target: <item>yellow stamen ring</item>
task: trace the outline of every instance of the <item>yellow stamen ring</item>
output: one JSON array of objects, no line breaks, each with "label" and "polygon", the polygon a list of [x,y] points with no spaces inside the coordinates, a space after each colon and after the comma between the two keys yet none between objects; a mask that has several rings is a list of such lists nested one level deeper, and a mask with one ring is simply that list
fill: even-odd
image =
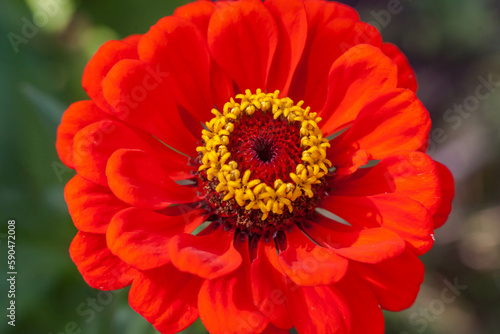
[{"label": "yellow stamen ring", "polygon": [[[216,109],[211,109],[214,116],[206,125],[208,129],[202,131],[203,146],[197,147],[197,151],[202,153],[201,164],[198,171],[206,170],[207,179],[212,180],[215,176],[219,182],[215,190],[225,195],[222,201],[227,201],[234,197],[237,204],[247,210],[262,210],[262,221],[267,218],[269,213],[282,214],[285,207],[292,213],[293,209],[292,202],[303,195],[314,197],[312,186],[321,183],[320,179],[328,173],[328,168],[333,165],[326,157],[326,150],[330,145],[327,139],[323,137],[318,125],[321,118],[315,113],[310,113],[310,107],[303,109],[303,100],[296,104],[289,98],[278,98],[279,91],[265,94],[259,88],[254,95],[249,89],[235,97],[241,101],[238,103],[232,98],[224,105],[222,114]],[[279,179],[274,182],[273,186],[268,185],[257,179],[250,179],[251,171],[247,170],[242,173],[238,168],[237,162],[230,160],[231,154],[228,150],[229,138],[240,118],[244,115],[252,116],[256,110],[260,110],[264,113],[272,112],[273,118],[284,117],[290,124],[300,122],[300,144],[303,150],[301,159],[304,163],[296,165],[296,172],[289,175],[293,182],[286,183]]]}]

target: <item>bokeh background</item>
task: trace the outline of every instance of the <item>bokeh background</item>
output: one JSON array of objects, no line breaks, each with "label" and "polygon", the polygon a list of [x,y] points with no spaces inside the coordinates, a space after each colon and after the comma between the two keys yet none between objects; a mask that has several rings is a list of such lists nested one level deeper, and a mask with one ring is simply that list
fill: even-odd
[{"label": "bokeh background", "polygon": [[[119,334],[156,333],[154,328],[128,307],[126,290],[104,294],[88,287],[69,258],[68,247],[76,231],[69,217],[63,195],[63,186],[74,174],[59,162],[54,147],[57,127],[64,109],[72,102],[87,98],[80,84],[82,72],[87,61],[103,42],[136,33],[143,33],[159,19],[187,1],[87,0],[0,0],[0,269],[0,333],[60,333]],[[446,225],[436,233],[436,244],[432,251],[422,258],[428,271],[417,301],[410,309],[397,313],[386,312],[386,333],[406,334],[421,333],[485,334],[500,333],[500,158],[500,35],[500,2],[493,0],[381,0],[344,1],[358,9],[363,20],[371,22],[380,29],[385,41],[393,42],[402,48],[416,71],[419,83],[418,94],[434,119],[429,154],[450,168],[456,179],[456,194],[451,215]],[[17,319],[15,329],[6,324],[6,235],[8,218],[17,220]],[[185,333],[207,333],[198,321]],[[460,285],[453,295],[445,290],[451,284]],[[26,22],[36,23],[35,29],[25,30]]]}]

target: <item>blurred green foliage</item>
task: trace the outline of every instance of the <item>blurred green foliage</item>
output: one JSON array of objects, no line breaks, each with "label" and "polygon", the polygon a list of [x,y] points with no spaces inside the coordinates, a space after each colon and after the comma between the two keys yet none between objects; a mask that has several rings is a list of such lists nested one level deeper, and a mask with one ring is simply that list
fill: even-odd
[{"label": "blurred green foliage", "polygon": [[[69,258],[68,247],[76,230],[70,220],[63,197],[63,187],[74,173],[60,163],[54,148],[56,129],[63,111],[71,102],[87,98],[80,83],[85,64],[98,47],[106,40],[144,32],[161,17],[171,14],[175,8],[187,1],[90,0],[86,1],[66,0],[46,23],[17,45],[12,45],[12,33],[22,37],[25,21],[33,22],[35,14],[54,0],[0,0],[0,191],[1,233],[6,233],[7,219],[16,219],[17,251],[17,320],[15,329],[7,325],[4,314],[0,323],[0,333],[79,333],[118,333],[122,334],[155,333],[154,329],[128,306],[126,290],[99,296],[98,291],[88,287]],[[464,104],[480,83],[478,77],[491,75],[500,82],[500,4],[496,1],[400,0],[400,13],[385,16],[390,1],[356,1],[363,20],[378,23],[385,40],[399,45],[406,53],[417,72],[420,87],[419,96],[431,113],[435,129],[443,129],[439,136],[433,137],[432,156],[449,166],[456,178],[457,190],[453,213],[445,226],[436,233],[437,240],[434,249],[422,258],[427,268],[426,279],[415,305],[408,310],[398,313],[386,312],[387,333],[500,333],[500,235],[499,160],[500,92],[495,91],[462,119],[460,123],[447,121],[444,114],[458,104]],[[451,302],[443,302],[442,291],[454,280],[467,287]],[[7,307],[5,270],[1,270],[0,310]],[[185,333],[204,333],[203,325],[199,321]],[[7,254],[5,235],[0,234],[0,253]],[[95,298],[99,303],[93,314],[89,303]]]}]

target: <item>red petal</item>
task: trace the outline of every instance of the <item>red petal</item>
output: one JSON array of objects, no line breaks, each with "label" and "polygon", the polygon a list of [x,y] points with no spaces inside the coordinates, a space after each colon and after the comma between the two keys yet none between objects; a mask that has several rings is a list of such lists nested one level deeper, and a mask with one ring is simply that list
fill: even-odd
[{"label": "red petal", "polygon": [[348,272],[346,276],[339,282],[335,286],[343,293],[351,315],[351,330],[350,334],[364,334],[368,333],[373,334],[384,334],[384,319],[382,310],[377,299],[373,293],[368,287],[365,282],[356,275]]},{"label": "red petal", "polygon": [[[171,238],[180,233],[190,233],[204,221],[203,211],[197,210],[187,211],[190,208],[183,207],[187,212],[179,211],[177,215],[171,216],[167,216],[154,212],[146,210],[134,208],[130,208],[122,211],[114,216],[108,229],[106,237],[109,248],[113,253],[126,262],[141,270],[146,270],[164,265],[170,262],[170,258],[168,250],[168,242]],[[181,204],[178,209],[183,209]]]},{"label": "red petal", "polygon": [[122,288],[130,285],[133,279],[138,273],[137,271],[112,254],[106,246],[106,240],[104,235],[78,232],[71,244],[70,249],[70,256],[85,280],[91,287],[102,290],[113,290]]},{"label": "red petal", "polygon": [[135,34],[126,37],[121,40],[124,43],[128,44],[132,46],[137,47],[138,44],[143,35],[141,34]]},{"label": "red petal", "polygon": [[335,181],[335,187],[336,189],[329,194],[343,196],[368,196],[387,193],[395,193],[409,197],[419,202],[427,208],[431,214],[436,213],[441,202],[440,181],[436,165],[430,157],[423,153],[415,151],[402,151],[387,156],[374,167],[368,169],[362,173],[360,177],[356,177],[356,172],[353,178],[346,178],[345,180]]},{"label": "red petal", "polygon": [[210,234],[200,236],[196,236],[189,234],[180,234],[171,239],[169,243],[169,249],[172,262],[179,270],[197,275],[203,278],[210,279],[217,278],[232,272],[240,266],[242,261],[241,256],[233,246],[234,231],[230,232],[226,232],[222,227]]},{"label": "red petal", "polygon": [[359,17],[356,11],[352,8],[346,5],[335,2],[314,0],[309,0],[304,2],[307,18],[307,39],[303,54],[295,73],[290,88],[289,97],[296,101],[303,100],[305,91],[308,72],[309,56],[312,44],[314,39],[318,34],[330,21],[343,18],[352,19],[358,21]]},{"label": "red petal", "polygon": [[205,37],[206,37],[208,29],[208,25],[211,17],[216,8],[215,4],[211,1],[195,1],[195,2],[187,4],[177,8],[174,12],[173,16],[184,18],[190,21],[195,24]]},{"label": "red petal", "polygon": [[405,242],[397,234],[386,228],[374,228],[359,230],[350,229],[353,232],[340,232],[334,231],[317,224],[309,224],[304,230],[310,238],[320,245],[325,247],[346,258],[357,261],[368,263],[377,263],[400,254],[405,250]]},{"label": "red petal", "polygon": [[331,21],[344,18],[359,21],[359,16],[356,10],[349,6],[342,3],[319,0],[306,0],[304,3],[307,16],[308,26],[308,47],[306,49],[308,50],[313,40]]},{"label": "red petal", "polygon": [[145,151],[156,157],[160,161],[164,161],[164,170],[175,180],[193,177],[190,173],[191,169],[187,164],[187,157],[177,153],[167,147],[157,140],[150,136],[133,130],[122,123],[108,120],[104,120],[90,125],[79,131],[76,135],[74,141],[74,158],[75,168],[81,176],[97,184],[104,186],[108,186],[105,170],[108,159],[116,150],[124,148],[133,149],[140,149]]},{"label": "red petal", "polygon": [[251,281],[253,300],[259,311],[263,314],[275,325],[280,328],[290,329],[293,325],[289,315],[285,297],[286,287],[283,274],[275,268],[279,265],[276,247],[273,242],[268,242],[260,241],[258,244],[257,257],[253,261],[251,265]]},{"label": "red petal", "polygon": [[380,195],[361,197],[341,196],[335,196],[327,197],[320,206],[326,209],[348,221],[353,226],[359,228],[382,226],[395,232],[402,238],[409,243],[415,252],[419,255],[423,254],[431,248],[434,242],[432,237],[433,231],[432,218],[427,209],[413,199],[397,194],[380,194]]},{"label": "red petal", "polygon": [[320,0],[305,0],[305,7],[307,14],[309,31],[308,36],[315,36],[332,20],[340,18],[349,18],[355,20],[359,20],[359,17],[356,11],[352,7],[336,2],[332,2]]},{"label": "red petal", "polygon": [[177,102],[202,121],[208,121],[212,116],[210,112],[213,107],[209,78],[210,72],[210,56],[208,51],[206,39],[195,25],[187,20],[176,17],[165,17],[150,29],[148,33],[144,35],[138,47],[141,60],[151,64],[156,70],[164,75]]},{"label": "red petal", "polygon": [[[216,8],[215,4],[211,1],[197,1],[177,8],[174,13],[174,16],[185,18],[195,24],[201,31],[204,37],[207,37],[208,31],[208,25],[212,15]],[[234,97],[233,86],[233,81],[220,67],[217,63],[212,61],[210,70],[211,90],[214,103],[219,110],[223,110],[223,106],[232,97]]]},{"label": "red petal", "polygon": [[243,261],[242,265],[235,271],[224,277],[217,278],[212,280],[206,280],[202,286],[198,298],[198,306],[201,319],[206,328],[210,333],[217,334],[261,333],[267,327],[269,320],[262,314],[258,310],[253,303],[249,280],[250,276],[250,261],[248,247],[246,242],[238,246],[238,250],[241,254]]},{"label": "red petal", "polygon": [[329,73],[335,60],[352,47],[362,43],[380,47],[382,43],[381,36],[376,28],[368,24],[351,19],[335,19],[327,24],[315,37],[312,43],[310,52],[307,76],[306,91],[304,99],[307,105],[311,106],[311,110],[321,110],[324,106],[328,90]]},{"label": "red petal", "polygon": [[315,244],[311,241],[299,230],[296,229],[292,232],[287,232],[287,249],[279,254],[278,260],[284,272],[296,285],[307,286],[324,285],[333,283],[341,279],[347,269],[348,261],[330,250]]},{"label": "red petal", "polygon": [[231,100],[229,99],[235,96],[234,89],[235,89],[235,85],[231,77],[214,61],[213,61],[211,65],[211,72],[212,94],[217,110],[223,110],[224,104]]},{"label": "red petal", "polygon": [[406,250],[404,253],[395,258],[376,264],[364,264],[353,262],[349,268],[356,274],[361,276],[376,296],[383,308],[390,311],[399,311],[412,305],[417,295],[424,277],[424,267],[420,260],[415,256],[411,250]]},{"label": "red petal", "polygon": [[110,69],[119,61],[125,59],[138,59],[137,49],[137,45],[132,44],[138,42],[138,39],[131,39],[126,42],[118,41],[109,41],[102,45],[88,63],[84,71],[82,79],[82,85],[85,90],[91,99],[103,110],[111,113],[112,111],[110,107],[104,98],[102,91],[102,81],[105,77]]},{"label": "red petal", "polygon": [[438,228],[443,225],[446,221],[451,210],[452,206],[451,206],[455,191],[453,177],[451,173],[447,167],[437,162],[435,162],[439,176],[441,200],[433,216],[434,220],[434,229]]},{"label": "red petal", "polygon": [[182,186],[173,181],[157,160],[147,153],[141,150],[121,149],[114,152],[109,159],[107,164],[106,171],[109,187],[118,198],[127,203],[133,206],[147,209],[158,210],[165,208],[170,204],[179,203],[188,203],[195,202],[198,198],[197,193],[198,189],[193,187]]},{"label": "red petal", "polygon": [[276,21],[279,35],[278,43],[269,76],[268,91],[280,90],[282,96],[287,96],[293,75],[298,64],[301,58],[307,37],[307,19],[303,1],[297,0],[269,0],[264,3]]},{"label": "red petal", "polygon": [[291,330],[287,329],[283,329],[276,327],[271,323],[269,323],[268,327],[260,334],[289,334]]},{"label": "red petal", "polygon": [[[204,39],[206,39],[208,31],[208,26],[210,19],[216,8],[215,4],[211,1],[196,1],[177,8],[174,13],[174,16],[187,19],[197,26],[201,32]],[[213,60],[210,65],[210,73],[209,77],[212,97],[214,103],[219,110],[222,110],[225,103],[229,101],[230,97],[234,97],[233,88],[233,82]],[[203,121],[212,117],[207,111],[208,109],[203,112]],[[194,122],[185,121],[184,123],[188,128]],[[201,134],[201,128],[193,132],[197,135]],[[187,113],[181,113],[182,118]],[[197,119],[195,123],[200,123]]]},{"label": "red petal", "polygon": [[211,54],[215,60],[233,79],[239,87],[240,91],[247,89],[254,91],[259,88],[265,90],[272,61],[278,42],[278,29],[272,16],[263,4],[259,1],[239,1],[237,2],[228,2],[216,10],[210,21],[208,31],[208,41]]},{"label": "red petal", "polygon": [[350,333],[350,313],[345,301],[338,290],[331,286],[300,287],[296,286],[288,287],[287,293],[287,297],[290,314],[296,329],[300,333],[325,333],[346,334]]},{"label": "red petal", "polygon": [[183,273],[177,270],[171,265],[166,265],[164,267],[142,273],[135,278],[129,293],[129,300],[130,306],[147,320],[154,325],[155,328],[162,333],[175,333],[183,330],[189,326],[198,318],[197,301],[197,297],[202,281],[195,276]]},{"label": "red petal", "polygon": [[431,125],[429,114],[413,92],[405,89],[395,89],[380,94],[364,105],[350,128],[331,142],[332,147],[328,152],[328,158],[340,167],[348,168],[354,165],[352,159],[359,150],[367,151],[369,160],[375,160],[382,159],[390,153],[401,150],[417,150],[424,145],[427,141]]},{"label": "red petal", "polygon": [[142,129],[165,143],[182,152],[189,155],[195,155],[197,140],[184,126],[178,110],[164,77],[160,74],[150,65],[138,60],[122,60],[111,69],[102,83],[104,97],[113,108],[115,116],[132,126]]},{"label": "red petal", "polygon": [[395,88],[397,83],[397,68],[395,64],[376,47],[369,45],[362,44],[353,47],[346,52],[334,62],[329,74],[328,89],[328,96],[323,110],[320,115],[323,119],[322,130],[325,136],[332,134],[354,120],[361,109],[376,94],[385,90]]},{"label": "red petal", "polygon": [[77,174],[68,182],[65,188],[65,198],[68,205],[69,212],[76,227],[81,231],[92,233],[98,233],[102,234],[106,233],[107,228],[113,216],[118,212],[129,206],[117,199],[109,189],[104,187],[99,186],[83,178]]},{"label": "red petal", "polygon": [[75,134],[88,125],[105,119],[112,119],[91,101],[80,101],[70,105],[68,109],[64,113],[62,117],[61,123],[58,128],[57,133],[56,149],[61,160],[65,165],[71,168],[74,168],[73,155],[73,147]]},{"label": "red petal", "polygon": [[406,88],[416,92],[417,88],[417,82],[415,74],[408,61],[405,55],[400,51],[398,47],[390,43],[382,43],[381,49],[385,54],[395,62],[398,67],[398,87]]}]

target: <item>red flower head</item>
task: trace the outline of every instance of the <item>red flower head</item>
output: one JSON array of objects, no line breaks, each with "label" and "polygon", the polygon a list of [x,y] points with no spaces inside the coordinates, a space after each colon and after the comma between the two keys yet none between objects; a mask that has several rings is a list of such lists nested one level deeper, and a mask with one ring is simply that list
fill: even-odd
[{"label": "red flower head", "polygon": [[119,289],[131,284],[130,305],[164,334],[181,331],[200,317],[210,333],[286,333],[294,326],[299,333],[384,333],[382,309],[397,311],[412,305],[423,279],[424,267],[417,257],[429,250],[433,243],[433,231],[446,221],[453,195],[453,181],[449,171],[424,153],[431,124],[428,112],[415,95],[416,79],[403,54],[394,45],[383,43],[377,29],[360,21],[355,10],[337,3],[318,0],[243,0],[231,2],[198,1],[176,9],[173,16],[163,18],[145,34],[105,43],[86,66],[82,83],[91,100],[74,103],[65,113],[58,131],[57,147],[61,160],[78,173],[66,186],[65,195],[72,218],[79,231],[70,248],[71,257],[90,286],[104,290]]}]

